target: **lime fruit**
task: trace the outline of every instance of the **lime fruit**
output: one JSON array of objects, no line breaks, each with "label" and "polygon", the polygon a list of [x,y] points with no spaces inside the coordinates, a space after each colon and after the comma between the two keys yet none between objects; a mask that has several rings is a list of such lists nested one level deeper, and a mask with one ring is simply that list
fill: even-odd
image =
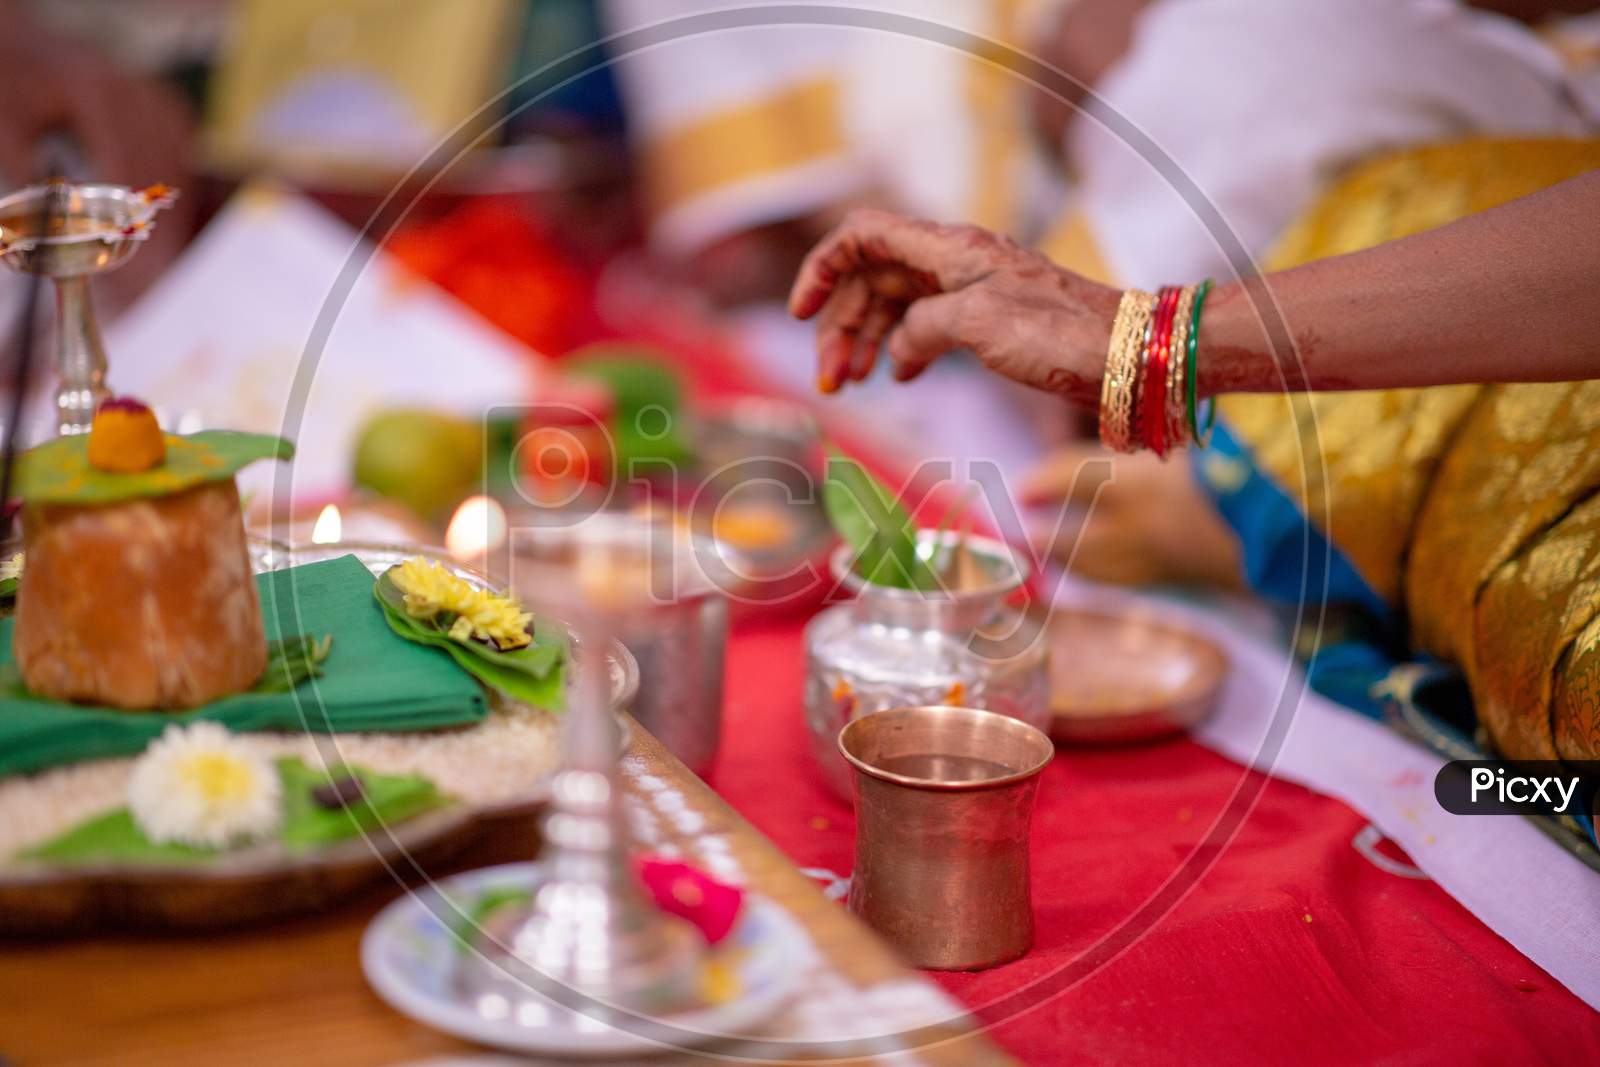
[{"label": "lime fruit", "polygon": [[381,496],[401,503],[426,519],[441,520],[461,499],[478,490],[483,480],[483,431],[476,423],[441,413],[418,410],[396,410],[376,414],[362,428],[355,451],[353,477],[357,484]]}]

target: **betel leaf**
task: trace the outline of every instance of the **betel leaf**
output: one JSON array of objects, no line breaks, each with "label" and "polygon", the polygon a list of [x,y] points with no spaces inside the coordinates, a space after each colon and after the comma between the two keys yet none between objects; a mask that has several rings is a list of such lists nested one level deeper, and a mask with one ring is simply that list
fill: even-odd
[{"label": "betel leaf", "polygon": [[387,570],[375,583],[374,591],[380,603],[419,628],[434,632],[485,660],[501,667],[541,678],[549,674],[565,656],[566,636],[560,629],[546,620],[535,626],[530,644],[518,649],[502,650],[480,641],[461,642],[448,637],[448,626],[437,619],[420,619],[412,617],[406,610],[403,594],[393,582]]},{"label": "betel leaf", "polygon": [[532,900],[532,890],[521,886],[498,886],[485,889],[476,896],[458,906],[461,914],[450,923],[461,952],[470,951],[474,941],[474,933],[496,912],[505,907],[526,904]]},{"label": "betel leaf", "polygon": [[311,635],[302,634],[294,637],[274,639],[267,643],[267,664],[260,679],[252,689],[259,693],[288,693],[309,678],[322,676],[322,665],[330,653],[333,637],[330,633],[319,639]]},{"label": "betel leaf", "polygon": [[937,587],[937,577],[918,551],[916,529],[910,517],[891,492],[859,463],[830,447],[822,493],[824,508],[835,530],[854,553],[853,571],[864,580],[875,584],[908,589],[931,589]]},{"label": "betel leaf", "polygon": [[449,641],[442,647],[460,666],[489,686],[529,706],[555,711],[565,710],[565,680],[563,671],[554,670],[541,677],[535,677],[494,663],[475,656],[459,642]]},{"label": "betel leaf", "polygon": [[18,457],[16,468],[16,496],[29,503],[67,503],[94,504],[144,497],[166,496],[205,482],[228,479],[249,463],[263,459],[289,460],[295,451],[291,443],[277,436],[218,430],[185,435],[166,435],[166,461],[147,471],[126,473],[102,471],[88,464],[88,434],[60,437],[36,446]]},{"label": "betel leaf", "polygon": [[[284,815],[277,837],[290,851],[301,852],[356,836],[381,825],[394,825],[451,802],[431,781],[421,776],[380,774],[355,766],[347,769],[361,783],[360,795],[346,807],[325,808],[317,802],[312,793],[331,779],[329,773],[315,770],[298,757],[283,757],[274,762],[281,784]],[[223,856],[225,850],[150,841],[126,807],[120,807],[88,819],[46,842],[18,852],[15,858],[67,865],[106,862],[126,864],[191,862]]]},{"label": "betel leaf", "polygon": [[[375,586],[375,596],[389,626],[398,635],[409,640],[439,648],[482,683],[528,705],[551,710],[562,710],[565,705],[564,671],[559,668],[565,645],[563,641],[552,664],[541,674],[530,671],[517,662],[517,653],[533,651],[538,646],[539,637],[535,635],[535,645],[510,653],[498,653],[499,659],[480,655],[475,642],[462,642],[451,638],[432,621],[415,619],[390,604],[381,589],[385,584],[381,578]],[[545,641],[553,641],[555,637],[547,636]]]},{"label": "betel leaf", "polygon": [[541,678],[504,667],[472,654],[458,642],[438,631],[417,625],[417,621],[396,612],[384,603],[382,609],[388,624],[398,635],[412,641],[437,647],[450,656],[457,664],[484,684],[528,705],[549,710],[562,710],[565,705],[564,671],[554,669]]},{"label": "betel leaf", "polygon": [[290,851],[302,851],[361,834],[378,827],[396,824],[449,804],[449,799],[431,780],[419,775],[379,774],[357,766],[345,769],[360,782],[360,794],[345,806],[323,807],[312,794],[334,777],[327,772],[313,768],[297,757],[285,757],[275,761],[283,787],[284,819],[279,837]]},{"label": "betel leaf", "polygon": [[90,818],[46,842],[18,852],[16,858],[62,864],[114,861],[124,863],[165,863],[184,862],[213,857],[220,854],[217,850],[197,848],[179,844],[159,844],[149,840],[135,822],[129,809],[121,807]]}]

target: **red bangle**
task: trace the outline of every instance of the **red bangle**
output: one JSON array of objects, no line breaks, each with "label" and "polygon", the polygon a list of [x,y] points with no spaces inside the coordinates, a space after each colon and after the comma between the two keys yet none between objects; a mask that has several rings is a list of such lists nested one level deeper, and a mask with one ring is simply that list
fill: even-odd
[{"label": "red bangle", "polygon": [[1145,372],[1142,377],[1144,388],[1140,400],[1140,441],[1160,457],[1164,457],[1167,450],[1166,417],[1166,382],[1175,312],[1181,289],[1169,286],[1161,288],[1145,355]]}]

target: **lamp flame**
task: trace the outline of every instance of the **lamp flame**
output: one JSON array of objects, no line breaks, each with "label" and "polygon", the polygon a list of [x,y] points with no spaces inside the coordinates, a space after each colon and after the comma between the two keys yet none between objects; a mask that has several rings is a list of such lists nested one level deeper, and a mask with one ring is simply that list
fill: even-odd
[{"label": "lamp flame", "polygon": [[330,544],[340,542],[342,535],[342,517],[337,505],[330,503],[323,508],[315,522],[311,536],[311,541],[316,544]]},{"label": "lamp flame", "polygon": [[465,560],[481,557],[504,544],[508,534],[507,516],[501,504],[490,497],[480,495],[467,498],[458,506],[447,527],[445,545],[456,558]]}]

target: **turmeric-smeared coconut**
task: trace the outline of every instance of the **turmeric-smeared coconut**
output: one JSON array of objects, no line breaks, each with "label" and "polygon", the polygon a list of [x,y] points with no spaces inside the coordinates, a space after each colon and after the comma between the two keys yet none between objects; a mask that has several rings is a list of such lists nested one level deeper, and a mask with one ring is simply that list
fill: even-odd
[{"label": "turmeric-smeared coconut", "polygon": [[218,431],[182,436],[162,435],[149,409],[133,401],[102,404],[89,435],[59,438],[19,457],[18,476],[26,566],[19,586],[13,652],[27,688],[45,697],[132,709],[190,708],[252,687],[265,669],[266,645],[234,473],[252,459],[289,457],[292,447],[278,438]]}]

